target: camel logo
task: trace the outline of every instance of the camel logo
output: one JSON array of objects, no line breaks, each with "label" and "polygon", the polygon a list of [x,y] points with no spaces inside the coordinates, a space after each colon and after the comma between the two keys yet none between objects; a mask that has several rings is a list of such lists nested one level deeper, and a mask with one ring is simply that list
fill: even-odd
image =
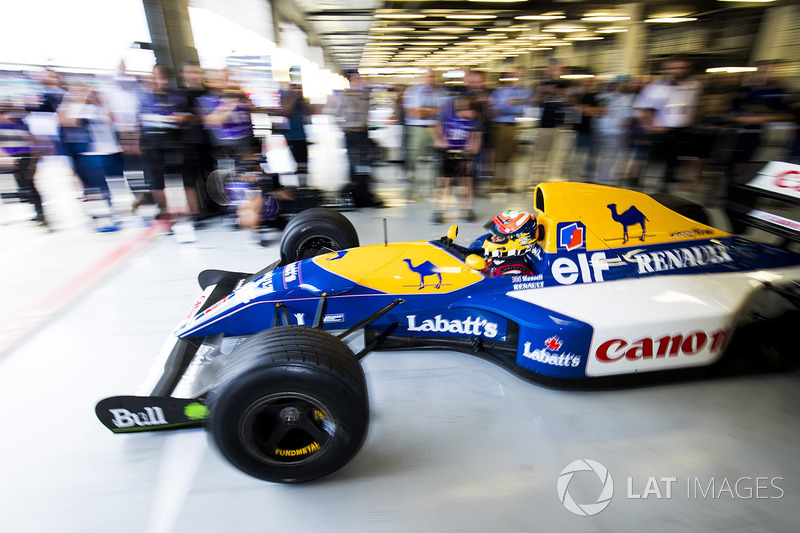
[{"label": "camel logo", "polygon": [[425,261],[416,266],[413,265],[410,259],[402,259],[408,266],[409,270],[419,275],[420,280],[418,290],[421,290],[426,287],[425,278],[431,276],[435,276],[437,281],[435,287],[436,289],[440,289],[442,284],[442,277],[440,269],[435,265],[429,261]]},{"label": "camel logo", "polygon": [[[600,463],[589,459],[579,459],[566,466],[558,478],[557,489],[559,499],[566,509],[576,515],[585,517],[597,515],[608,506],[613,496],[613,479],[607,469]],[[602,490],[595,503],[578,504],[567,491],[575,473],[583,471],[591,471],[595,473],[603,485]]]},{"label": "camel logo", "polygon": [[571,222],[569,223],[561,223],[557,225],[558,239],[558,247],[571,251],[585,247],[585,237],[586,233],[585,226],[579,222]]},{"label": "camel logo", "polygon": [[617,204],[610,204],[606,207],[610,209],[613,220],[619,223],[623,226],[623,237],[622,244],[626,244],[629,239],[628,230],[628,226],[641,225],[642,233],[639,239],[642,243],[645,239],[646,231],[646,226],[645,222],[649,220],[637,207],[633,205],[621,214],[617,213]]}]

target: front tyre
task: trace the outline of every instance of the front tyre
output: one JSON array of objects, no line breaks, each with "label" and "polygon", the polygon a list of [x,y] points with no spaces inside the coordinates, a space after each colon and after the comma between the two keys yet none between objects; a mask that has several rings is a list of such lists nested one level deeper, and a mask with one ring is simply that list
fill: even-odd
[{"label": "front tyre", "polygon": [[288,326],[271,329],[251,336],[232,352],[220,377],[219,384],[208,396],[211,418],[206,426],[222,455],[243,472],[266,481],[290,483],[305,482],[325,476],[339,469],[352,459],[365,439],[368,425],[368,398],[363,370],[351,350],[340,340],[319,330],[300,326]]}]

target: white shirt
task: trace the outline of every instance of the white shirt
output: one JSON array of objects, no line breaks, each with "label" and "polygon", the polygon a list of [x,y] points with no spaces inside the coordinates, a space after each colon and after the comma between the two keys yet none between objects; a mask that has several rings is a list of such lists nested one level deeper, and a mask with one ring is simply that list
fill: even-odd
[{"label": "white shirt", "polygon": [[695,120],[695,114],[701,91],[701,85],[695,81],[689,80],[673,85],[668,80],[649,84],[640,92],[634,104],[635,109],[652,109],[654,112],[653,127],[678,128],[691,126]]},{"label": "white shirt", "polygon": [[[406,110],[415,108],[430,107],[439,108],[444,99],[442,92],[437,89],[431,89],[428,85],[415,85],[410,87],[405,91],[403,105]],[[435,117],[427,119],[411,118],[407,112],[406,121],[406,125],[413,126],[427,126],[433,124],[437,121]]]}]

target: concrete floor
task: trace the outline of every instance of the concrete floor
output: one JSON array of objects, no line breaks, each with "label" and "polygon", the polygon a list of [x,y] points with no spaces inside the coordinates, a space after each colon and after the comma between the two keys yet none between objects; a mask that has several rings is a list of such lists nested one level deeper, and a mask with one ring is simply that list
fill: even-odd
[{"label": "concrete floor", "polygon": [[[197,232],[195,243],[178,243],[174,236],[145,230],[130,218],[124,231],[108,235],[94,233],[77,210],[58,218],[56,232],[47,234],[9,215],[0,226],[4,255],[0,263],[5,300],[0,350],[0,416],[4,429],[0,449],[0,532],[195,532],[227,531],[357,532],[693,531],[796,531],[800,513],[800,464],[798,460],[800,373],[760,374],[597,392],[558,391],[526,382],[487,362],[462,354],[434,351],[372,354],[364,361],[371,403],[371,422],[366,443],[352,462],[334,475],[316,482],[294,486],[264,483],[240,473],[221,458],[202,430],[114,436],[95,419],[94,404],[103,397],[135,392],[161,344],[198,295],[196,273],[208,267],[252,272],[277,259],[277,246],[260,247],[251,235],[219,222]],[[404,203],[395,171],[384,169],[379,191],[394,207],[348,212],[364,245],[383,242],[381,218],[386,218],[390,241],[440,237],[446,226],[428,225],[430,202]],[[576,517],[561,504],[556,484],[565,467],[580,458],[605,465],[613,479],[613,497],[605,510],[592,517]],[[593,472],[577,472],[567,489],[578,504],[595,503],[602,483]],[[480,222],[502,209],[528,206],[525,196],[501,194],[477,202]],[[70,188],[69,176],[55,166],[47,173],[48,192]],[[343,155],[334,147],[328,151],[330,178],[342,180]],[[461,223],[462,235],[481,233],[480,223]]]}]

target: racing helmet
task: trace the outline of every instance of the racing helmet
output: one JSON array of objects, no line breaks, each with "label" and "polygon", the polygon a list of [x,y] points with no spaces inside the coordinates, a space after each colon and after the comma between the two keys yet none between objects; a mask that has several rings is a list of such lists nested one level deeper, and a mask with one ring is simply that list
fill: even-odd
[{"label": "racing helmet", "polygon": [[485,259],[502,260],[515,256],[523,256],[532,250],[535,243],[537,228],[537,221],[535,215],[526,212],[511,210],[500,213],[491,218],[484,226],[490,233],[482,245]]}]

